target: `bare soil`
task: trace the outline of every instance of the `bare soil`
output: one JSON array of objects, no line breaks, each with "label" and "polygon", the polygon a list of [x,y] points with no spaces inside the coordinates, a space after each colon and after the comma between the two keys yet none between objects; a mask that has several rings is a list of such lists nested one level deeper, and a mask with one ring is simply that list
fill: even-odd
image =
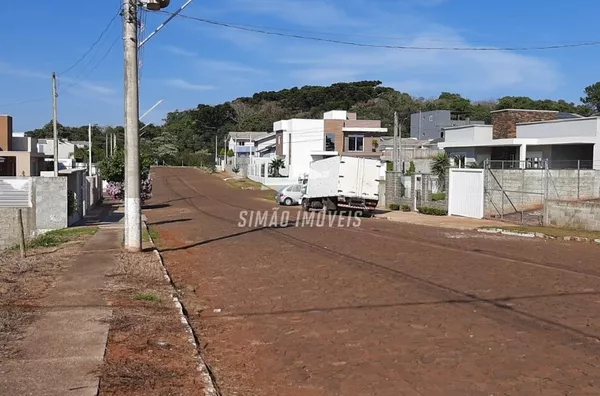
[{"label": "bare soil", "polygon": [[0,252],[0,359],[7,359],[13,356],[18,352],[15,348],[15,342],[22,337],[24,328],[34,320],[37,301],[44,297],[48,289],[52,287],[56,281],[66,269],[71,258],[77,254],[79,249],[88,237],[86,236],[57,247],[28,249],[26,259],[21,259],[18,251],[8,250]]},{"label": "bare soil", "polygon": [[156,256],[152,251],[134,255],[121,254],[115,273],[110,275],[112,281],[105,293],[114,309],[111,321],[105,363],[101,370],[100,395],[181,396],[202,395],[202,384],[198,375],[195,351],[191,343],[172,300],[172,290],[169,284],[165,281]]},{"label": "bare soil", "polygon": [[219,178],[190,169],[155,168],[154,209],[144,212],[160,234],[159,246],[190,315],[207,360],[224,395],[390,395],[462,396],[467,395],[600,395],[600,246],[536,239],[514,238],[361,218],[360,228],[314,227],[293,227],[282,229],[239,228],[240,210],[271,210],[274,205],[260,200],[257,191],[233,189]]}]

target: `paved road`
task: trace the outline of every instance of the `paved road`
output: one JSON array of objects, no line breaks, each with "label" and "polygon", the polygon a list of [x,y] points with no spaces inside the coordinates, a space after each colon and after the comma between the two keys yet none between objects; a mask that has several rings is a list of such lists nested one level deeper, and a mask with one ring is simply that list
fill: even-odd
[{"label": "paved road", "polygon": [[160,246],[167,265],[181,291],[207,360],[224,395],[423,395],[427,396],[504,395],[600,395],[600,246],[513,238],[394,223],[376,219],[362,219],[360,227],[314,227],[260,228],[239,227],[240,210],[270,210],[274,205],[259,197],[265,193],[232,188],[219,178],[192,169],[160,168],[155,170],[153,208],[144,212],[160,233]]}]

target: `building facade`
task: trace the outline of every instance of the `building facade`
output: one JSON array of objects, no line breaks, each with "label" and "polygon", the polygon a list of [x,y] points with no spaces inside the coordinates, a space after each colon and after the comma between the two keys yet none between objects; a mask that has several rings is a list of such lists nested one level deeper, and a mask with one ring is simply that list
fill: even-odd
[{"label": "building facade", "polygon": [[468,125],[478,125],[485,124],[485,122],[472,120],[461,113],[447,110],[436,110],[434,111],[420,112],[411,115],[411,123],[410,125],[411,137],[420,140],[429,140],[444,139],[444,128]]},{"label": "building facade", "polygon": [[298,119],[284,120],[274,123],[275,143],[275,152],[276,156],[283,158],[289,177],[296,178],[308,172],[310,163],[316,160],[339,155],[381,159],[380,138],[387,133],[387,128],[381,128],[381,121],[375,120],[358,120],[356,114],[345,111],[331,111],[324,114],[323,119]]}]

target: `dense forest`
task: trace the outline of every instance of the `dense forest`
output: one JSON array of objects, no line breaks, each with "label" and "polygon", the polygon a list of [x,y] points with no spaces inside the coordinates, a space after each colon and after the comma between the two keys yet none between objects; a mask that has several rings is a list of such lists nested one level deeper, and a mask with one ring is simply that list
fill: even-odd
[{"label": "dense forest", "polygon": [[[474,102],[456,93],[443,92],[436,98],[417,98],[382,85],[381,81],[363,81],[347,83],[339,83],[328,86],[309,86],[259,93],[214,106],[201,104],[191,109],[168,113],[162,126],[142,124],[142,149],[150,151],[157,161],[170,163],[191,162],[201,162],[205,164],[214,159],[215,134],[220,146],[229,131],[272,131],[272,122],[290,118],[321,118],[324,112],[331,110],[349,110],[357,113],[360,119],[381,119],[384,127],[392,128],[394,111],[398,111],[404,137],[409,133],[408,117],[414,112],[441,109],[458,111],[474,120],[490,121],[490,111],[510,108],[552,110],[567,112],[588,116],[600,110],[600,82],[586,88],[580,104],[570,103],[563,100],[536,100],[526,97],[505,97],[495,100]],[[123,143],[123,126],[107,127],[93,126],[93,161],[103,160],[105,153],[105,135],[116,134],[119,148]],[[88,126],[72,127],[59,125],[59,138],[74,141],[87,141]],[[27,132],[28,137],[48,138],[52,136],[52,124],[48,123],[43,128]],[[88,154],[82,149],[75,157],[85,158]]]}]

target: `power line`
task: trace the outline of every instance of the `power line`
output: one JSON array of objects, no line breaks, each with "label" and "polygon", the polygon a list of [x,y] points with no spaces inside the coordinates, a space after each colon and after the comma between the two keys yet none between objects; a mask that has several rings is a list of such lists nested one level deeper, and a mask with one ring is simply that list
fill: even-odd
[{"label": "power line", "polygon": [[109,30],[112,25],[121,12],[121,8],[119,7],[118,12],[114,15],[100,35],[96,40],[84,54],[74,63],[66,69],[58,74],[62,75],[67,73],[77,66],[81,62],[85,59],[87,55],[91,52],[100,41],[103,37],[105,33]]},{"label": "power line", "polygon": [[[600,41],[592,41],[575,43],[525,47],[456,47],[412,46],[381,44],[374,44],[332,39],[288,33],[277,32],[272,29],[248,27],[249,26],[238,25],[179,14],[179,17],[217,26],[257,33],[282,37],[293,38],[304,40],[324,42],[343,45],[361,47],[408,50],[427,50],[450,51],[531,51],[574,48],[579,47],[596,46],[600,45]],[[162,13],[173,15],[173,13],[161,10]]]}]

